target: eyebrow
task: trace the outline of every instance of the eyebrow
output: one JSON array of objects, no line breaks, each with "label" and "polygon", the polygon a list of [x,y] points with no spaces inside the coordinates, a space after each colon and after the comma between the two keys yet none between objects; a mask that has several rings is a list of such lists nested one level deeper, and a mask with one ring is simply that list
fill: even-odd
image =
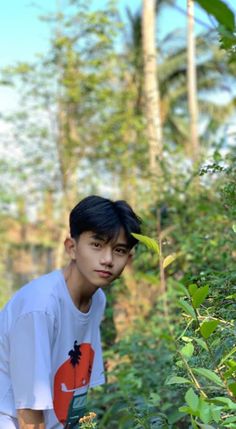
[{"label": "eyebrow", "polygon": [[121,243],[116,243],[116,246],[119,247],[125,247],[123,248],[128,249],[131,248],[127,245],[129,244]]},{"label": "eyebrow", "polygon": [[91,238],[98,240],[106,242],[104,241],[106,241],[105,237],[95,233],[96,234],[91,234]]},{"label": "eyebrow", "polygon": [[[107,238],[106,240],[105,236],[100,235],[95,233],[96,234],[92,234],[91,237],[92,238],[103,242],[107,242]],[[122,247],[128,250],[130,249],[129,245],[126,243],[120,242],[119,244],[119,242],[115,244],[115,246],[120,247]],[[109,241],[111,241],[110,239]]]}]

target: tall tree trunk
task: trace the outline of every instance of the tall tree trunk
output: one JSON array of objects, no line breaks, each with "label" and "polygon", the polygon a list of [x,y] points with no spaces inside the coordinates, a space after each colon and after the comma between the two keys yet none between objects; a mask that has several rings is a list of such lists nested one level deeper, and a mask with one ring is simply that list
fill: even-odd
[{"label": "tall tree trunk", "polygon": [[187,54],[188,62],[187,71],[188,93],[188,99],[190,119],[190,150],[191,156],[193,163],[198,162],[200,153],[198,133],[198,114],[197,91],[197,78],[196,74],[195,53],[195,47],[194,24],[194,0],[187,0],[187,19],[188,23],[187,42]]},{"label": "tall tree trunk", "polygon": [[[77,182],[77,157],[74,155],[72,145],[79,144],[79,138],[76,126],[76,119],[75,109],[72,101],[66,100],[64,95],[65,91],[64,82],[65,79],[71,79],[71,74],[68,78],[68,73],[73,71],[73,78],[76,79],[77,70],[73,68],[75,64],[70,64],[70,54],[73,46],[67,45],[67,51],[61,51],[64,56],[63,61],[61,55],[58,55],[56,63],[58,76],[57,83],[57,108],[55,136],[59,168],[61,192],[62,196],[61,200],[60,219],[60,231],[54,257],[55,259],[54,263],[56,268],[61,268],[65,261],[64,240],[69,233],[68,220],[70,211],[77,202],[74,200],[78,197]],[[56,0],[56,4],[58,19],[55,34],[55,39],[59,40],[64,36],[63,9],[61,0]]]},{"label": "tall tree trunk", "polygon": [[144,67],[144,87],[145,109],[145,113],[147,125],[147,133],[149,144],[149,157],[150,169],[152,173],[156,173],[159,169],[158,160],[161,160],[163,148],[162,143],[162,131],[160,101],[160,97],[158,83],[157,56],[155,38],[155,0],[143,0],[142,17],[142,38]]}]

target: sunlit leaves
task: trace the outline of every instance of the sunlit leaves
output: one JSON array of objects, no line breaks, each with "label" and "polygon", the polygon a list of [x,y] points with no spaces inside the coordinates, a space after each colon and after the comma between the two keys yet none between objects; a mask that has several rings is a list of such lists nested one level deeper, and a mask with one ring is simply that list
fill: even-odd
[{"label": "sunlit leaves", "polygon": [[205,378],[206,378],[211,381],[215,384],[219,386],[223,387],[224,385],[220,377],[214,372],[205,368],[193,368],[193,370],[196,374],[200,375]]},{"label": "sunlit leaves", "polygon": [[228,387],[233,394],[235,398],[236,396],[236,382],[231,382],[233,383],[229,383],[228,386]]},{"label": "sunlit leaves", "polygon": [[205,349],[203,350],[208,351],[208,349],[205,341],[200,338],[194,338],[195,342],[203,348],[201,349]]},{"label": "sunlit leaves", "polygon": [[234,347],[229,351],[231,352],[229,352],[222,358],[220,363],[221,365],[234,354],[236,354],[236,346]]},{"label": "sunlit leaves", "polygon": [[236,411],[236,403],[234,403],[230,398],[224,397],[219,396],[221,397],[216,396],[218,397],[214,397],[214,402],[219,402],[225,405],[231,410],[232,410]]},{"label": "sunlit leaves", "polygon": [[153,251],[159,255],[160,252],[158,243],[157,242],[157,241],[147,236],[139,234],[133,233],[132,234],[133,236],[142,243],[149,249]]},{"label": "sunlit leaves", "polygon": [[200,327],[200,331],[202,335],[205,339],[209,338],[209,337],[214,331],[220,322],[218,321],[220,320],[207,320],[203,322]]},{"label": "sunlit leaves", "polygon": [[172,254],[171,254],[166,257],[163,262],[163,267],[164,269],[172,263],[176,259],[177,255],[176,253]]},{"label": "sunlit leaves", "polygon": [[184,346],[180,351],[181,354],[187,359],[191,358],[194,352],[194,347],[192,343],[190,342]]},{"label": "sunlit leaves", "polygon": [[177,384],[182,384],[191,383],[189,382],[191,381],[186,378],[178,376],[172,376],[168,378],[165,383],[166,385]]},{"label": "sunlit leaves", "polygon": [[[188,407],[185,406],[180,408],[180,411],[186,412],[191,414],[192,418],[191,420],[193,428],[210,429],[214,429],[215,426],[209,425],[213,421],[217,423],[220,421],[221,415],[221,407],[214,404],[209,403],[201,397],[198,397],[194,392],[192,388],[187,391],[185,397]],[[193,416],[199,417],[203,423],[198,422],[198,424],[195,423]]]},{"label": "sunlit leaves", "polygon": [[207,296],[209,292],[209,288],[207,284],[206,286],[201,287],[196,290],[192,297],[192,300],[194,308],[198,308],[203,302]]},{"label": "sunlit leaves", "polygon": [[185,399],[190,408],[194,411],[196,411],[198,408],[199,400],[198,396],[197,396],[192,388],[191,388],[186,392],[185,397]]},{"label": "sunlit leaves", "polygon": [[191,295],[192,297],[197,290],[198,288],[199,287],[195,284],[190,284],[188,287],[189,291]]},{"label": "sunlit leaves", "polygon": [[184,299],[180,299],[179,302],[179,304],[185,312],[189,315],[194,319],[196,319],[196,316],[194,310],[190,304],[186,301]]}]

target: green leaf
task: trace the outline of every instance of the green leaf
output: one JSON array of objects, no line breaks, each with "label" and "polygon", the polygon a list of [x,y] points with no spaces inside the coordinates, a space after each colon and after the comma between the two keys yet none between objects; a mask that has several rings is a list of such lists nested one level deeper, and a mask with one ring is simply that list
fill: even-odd
[{"label": "green leaf", "polygon": [[177,254],[173,253],[175,254],[171,254],[166,257],[163,262],[163,269],[164,269],[169,265],[177,258]]},{"label": "green leaf", "polygon": [[220,322],[218,321],[220,320],[208,320],[210,321],[205,321],[201,324],[200,329],[200,331],[202,335],[205,339],[209,338],[209,337],[214,331]]},{"label": "green leaf", "polygon": [[214,397],[214,402],[217,401],[215,402],[220,402],[226,405],[227,405],[227,407],[231,410],[236,410],[236,403],[235,403],[230,399],[226,397]]},{"label": "green leaf", "polygon": [[178,384],[182,384],[189,383],[191,382],[187,379],[183,377],[175,376],[174,376],[170,377],[170,378],[166,380],[165,385]]},{"label": "green leaf", "polygon": [[191,412],[191,408],[186,406],[181,406],[181,408],[180,406],[178,410],[182,413],[185,413],[190,414]]},{"label": "green leaf", "polygon": [[224,385],[222,381],[218,375],[214,372],[205,368],[193,368],[193,372],[202,376],[206,378],[214,383],[219,386],[224,387]]},{"label": "green leaf", "polygon": [[234,417],[229,417],[224,420],[224,423],[232,423],[236,422],[236,416]]},{"label": "green leaf", "polygon": [[206,424],[202,424],[198,422],[198,428],[203,429],[215,429],[215,427],[211,425]]},{"label": "green leaf", "polygon": [[[168,414],[168,418],[169,428],[172,427],[172,428],[176,426],[175,423],[178,425],[178,423],[183,417],[183,413],[180,412],[176,409],[169,413]],[[168,429],[168,426],[162,426],[162,428],[164,429]],[[153,425],[153,429],[155,428],[155,424]],[[157,429],[158,427],[158,426],[156,426]],[[156,413],[155,410],[154,413]],[[152,425],[151,426],[152,428]]]},{"label": "green leaf", "polygon": [[228,353],[221,359],[220,364],[221,366],[232,354],[236,353],[236,345],[232,350],[231,349],[229,353]]},{"label": "green leaf", "polygon": [[153,405],[157,405],[161,400],[161,399],[160,395],[154,392],[152,392],[149,397],[149,403]]},{"label": "green leaf", "polygon": [[183,360],[182,359],[175,362],[176,367],[177,365],[179,368],[183,368]]},{"label": "green leaf", "polygon": [[199,403],[199,399],[197,395],[194,392],[192,388],[191,388],[186,392],[185,397],[185,399],[190,408],[194,411],[197,411]]},{"label": "green leaf", "polygon": [[188,302],[182,299],[179,300],[179,304],[183,309],[184,311],[194,319],[196,319],[196,316],[194,310]]},{"label": "green leaf", "polygon": [[236,374],[236,370],[235,368],[231,368],[227,370],[224,372],[224,378],[228,380],[231,380],[233,375]]},{"label": "green leaf", "polygon": [[209,286],[207,285],[202,287],[201,287],[197,289],[195,293],[193,294],[192,299],[194,308],[198,308],[203,302],[207,296],[209,292]]},{"label": "green leaf", "polygon": [[188,287],[189,291],[191,296],[193,296],[196,291],[197,291],[198,287],[196,284],[190,284]]},{"label": "green leaf", "polygon": [[190,297],[189,293],[186,287],[180,283],[177,283],[175,286],[176,290],[183,294],[185,296]]},{"label": "green leaf", "polygon": [[199,414],[201,419],[205,424],[209,423],[212,419],[211,410],[210,405],[201,398],[200,397],[200,401],[198,409],[199,409]]},{"label": "green leaf", "polygon": [[228,296],[226,296],[226,299],[236,299],[236,293],[233,294]]},{"label": "green leaf", "polygon": [[207,0],[196,0],[199,5],[208,13],[211,15],[213,15],[218,22],[220,24],[231,31],[235,31],[234,30],[235,25],[234,14],[230,8],[226,5],[226,3],[220,0],[215,0],[211,1]]},{"label": "green leaf", "polygon": [[222,408],[218,406],[214,405],[216,404],[212,404],[210,405],[212,417],[217,424],[220,421]]},{"label": "green leaf", "polygon": [[139,234],[133,233],[132,234],[133,236],[142,243],[148,248],[151,250],[152,250],[159,255],[160,253],[159,246],[156,240],[153,239],[147,236]]},{"label": "green leaf", "polygon": [[183,336],[181,338],[183,341],[188,343],[193,341],[193,339],[191,337]]},{"label": "green leaf", "polygon": [[189,342],[189,343],[184,346],[180,351],[183,356],[187,358],[191,358],[193,354],[194,350],[194,348],[193,344]]},{"label": "green leaf", "polygon": [[222,25],[219,25],[218,28],[219,33],[220,37],[220,47],[234,54],[234,49],[236,42],[236,38],[235,33],[230,30],[226,28]]},{"label": "green leaf", "polygon": [[198,427],[193,417],[192,415],[191,418],[191,422],[193,429],[199,429],[199,425]]},{"label": "green leaf", "polygon": [[234,372],[236,372],[236,360],[232,359],[230,359],[226,361],[226,365]]},{"label": "green leaf", "polygon": [[214,162],[215,160],[217,164],[218,163],[221,161],[222,161],[222,157],[221,153],[217,150],[216,149],[213,155]]},{"label": "green leaf", "polygon": [[236,234],[236,224],[233,224],[232,227],[233,230]]},{"label": "green leaf", "polygon": [[193,339],[198,343],[196,344],[199,344],[204,350],[208,351],[208,349],[206,343],[205,344],[204,340],[196,338]]},{"label": "green leaf", "polygon": [[235,398],[236,396],[236,382],[232,382],[234,383],[230,383],[228,386],[228,387],[233,394]]}]

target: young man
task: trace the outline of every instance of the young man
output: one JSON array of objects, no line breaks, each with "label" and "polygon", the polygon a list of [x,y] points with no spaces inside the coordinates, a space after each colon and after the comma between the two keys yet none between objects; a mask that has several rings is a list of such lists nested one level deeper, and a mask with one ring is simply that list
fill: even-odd
[{"label": "young man", "polygon": [[79,419],[84,413],[87,388],[104,383],[104,376],[99,326],[103,316],[105,304],[105,296],[103,290],[120,275],[131,256],[132,249],[137,242],[131,233],[139,233],[141,221],[125,201],[113,201],[97,196],[89,196],[77,204],[70,214],[70,236],[65,241],[65,248],[71,262],[63,269],[54,271],[28,283],[17,292],[0,313],[0,429],[40,429],[79,428]]}]

